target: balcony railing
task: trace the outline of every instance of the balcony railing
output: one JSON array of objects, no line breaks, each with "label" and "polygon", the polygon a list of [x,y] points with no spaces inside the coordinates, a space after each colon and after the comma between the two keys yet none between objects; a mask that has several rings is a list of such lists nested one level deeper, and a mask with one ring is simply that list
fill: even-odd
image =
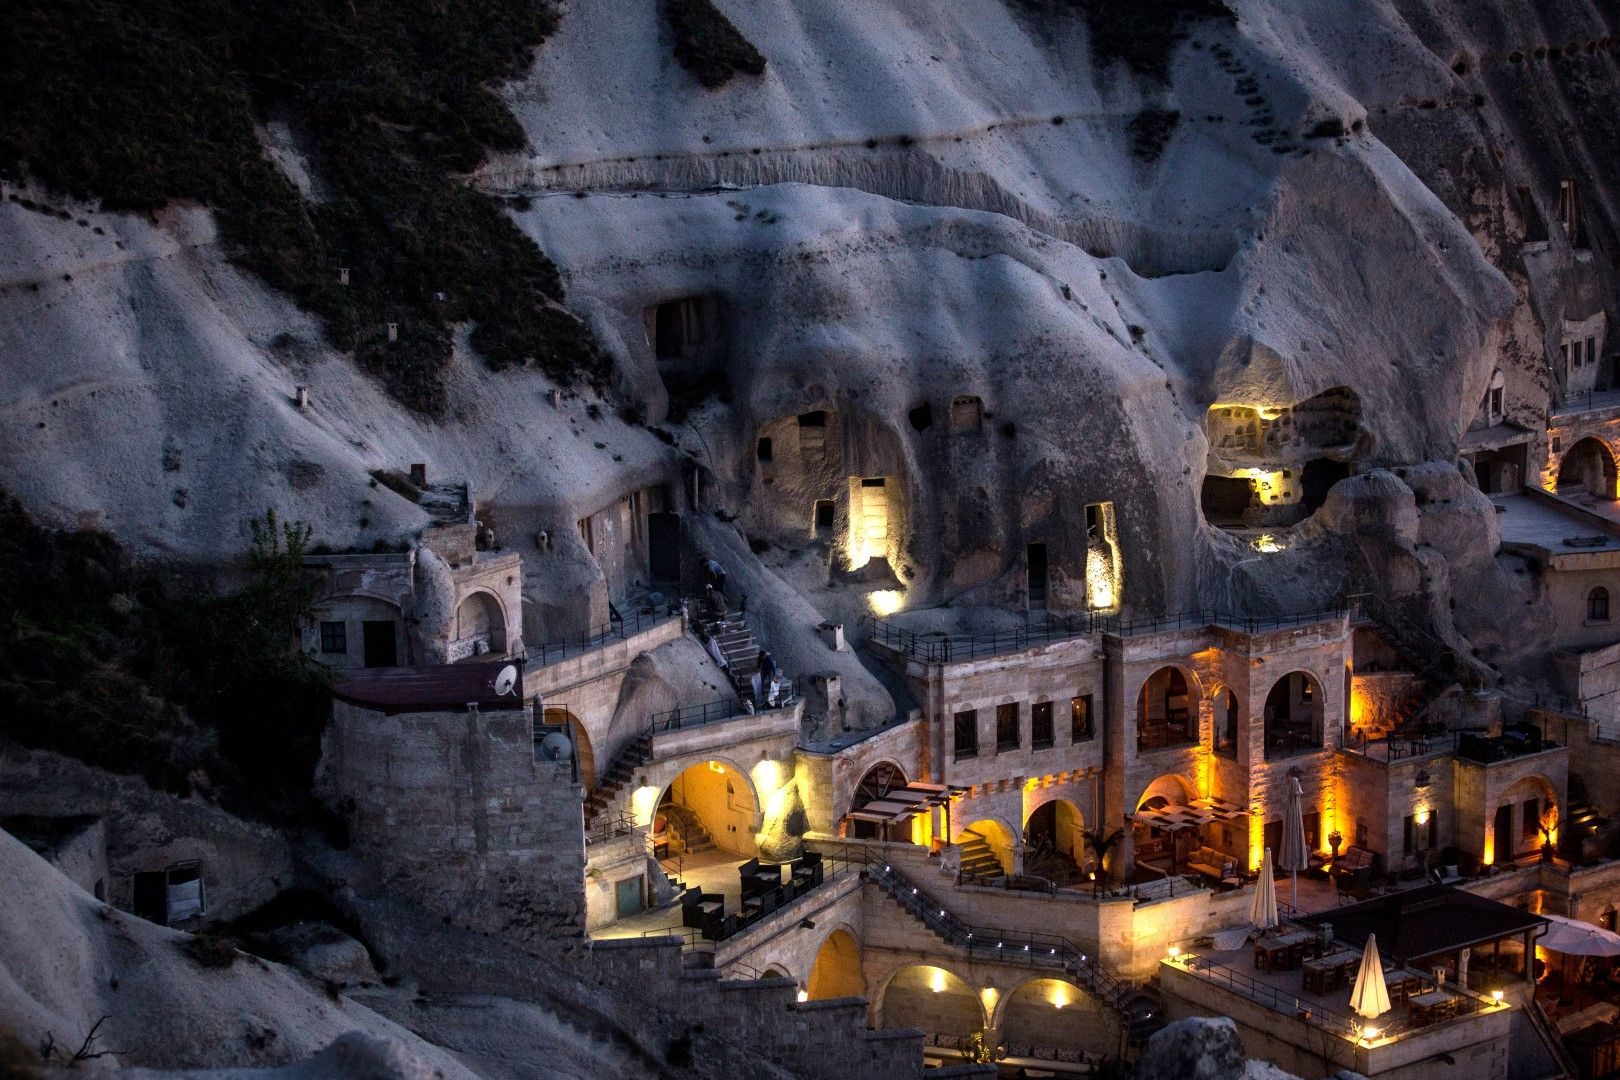
[{"label": "balcony railing", "polygon": [[773,706],[767,703],[762,710],[751,708],[749,703],[736,696],[697,705],[688,706],[653,714],[649,724],[649,731],[655,734],[688,729],[724,721],[746,715],[756,715],[763,711],[772,711],[789,707],[797,700],[796,689],[792,680],[778,679],[777,703]]},{"label": "balcony railing", "polygon": [[591,628],[581,634],[551,641],[538,645],[528,645],[526,660],[531,669],[559,662],[570,657],[601,648],[618,640],[624,640],[680,617],[678,613],[659,612],[645,613],[636,612],[629,615],[612,619],[606,624]]},{"label": "balcony railing", "polygon": [[1343,619],[1348,609],[1337,609],[1292,615],[1252,617],[1214,609],[1201,609],[1170,615],[1135,618],[1089,613],[1049,617],[1044,625],[973,635],[955,635],[931,632],[918,634],[889,620],[867,615],[861,621],[868,638],[910,658],[933,663],[950,663],[1018,652],[1059,641],[1100,634],[1128,637],[1213,626],[1254,634]]}]

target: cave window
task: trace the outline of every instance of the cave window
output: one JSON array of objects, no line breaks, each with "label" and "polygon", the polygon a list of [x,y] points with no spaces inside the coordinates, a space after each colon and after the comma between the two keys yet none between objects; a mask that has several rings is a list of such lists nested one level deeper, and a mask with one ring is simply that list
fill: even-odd
[{"label": "cave window", "polygon": [[757,459],[761,462],[771,462],[773,459],[773,448],[772,439],[768,437],[764,437],[757,440]]},{"label": "cave window", "polygon": [[821,428],[826,426],[827,413],[823,410],[814,410],[798,416],[797,420],[800,428]]},{"label": "cave window", "polygon": [[835,508],[832,500],[816,500],[813,509],[813,530],[815,534],[820,535],[833,529],[835,520]]},{"label": "cave window", "polygon": [[689,297],[668,301],[657,305],[654,318],[655,353],[658,360],[681,360],[689,349],[707,343],[702,298]]},{"label": "cave window", "polygon": [[927,431],[932,425],[933,421],[931,405],[926,402],[910,410],[908,417],[911,426],[918,432]]},{"label": "cave window", "polygon": [[1049,701],[1033,703],[1031,710],[1031,745],[1033,749],[1044,749],[1052,747],[1054,743],[1054,716],[1053,703]]},{"label": "cave window", "polygon": [[1596,363],[1596,337],[1588,337],[1585,341],[1585,363],[1589,366]]},{"label": "cave window", "polygon": [[1095,733],[1093,721],[1093,696],[1088,694],[1071,697],[1071,742],[1077,743],[1091,740]]},{"label": "cave window", "polygon": [[963,710],[954,714],[954,756],[957,761],[976,757],[978,752],[977,710]]},{"label": "cave window", "polygon": [[1558,215],[1560,222],[1572,247],[1581,248],[1585,246],[1582,224],[1580,196],[1576,180],[1572,179],[1561,180]]},{"label": "cave window", "polygon": [[1591,590],[1587,596],[1587,622],[1609,622],[1609,594],[1606,588],[1598,587]]},{"label": "cave window", "polygon": [[954,430],[977,430],[982,425],[983,409],[982,401],[978,396],[962,395],[953,399],[951,407],[951,425]]},{"label": "cave window", "polygon": [[998,705],[996,715],[997,739],[997,753],[1019,749],[1021,743],[1021,709],[1017,702]]}]

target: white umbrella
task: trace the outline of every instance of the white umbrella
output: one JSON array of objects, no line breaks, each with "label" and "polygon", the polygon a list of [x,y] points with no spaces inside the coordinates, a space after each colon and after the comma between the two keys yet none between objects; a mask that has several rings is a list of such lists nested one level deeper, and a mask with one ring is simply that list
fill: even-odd
[{"label": "white umbrella", "polygon": [[1303,820],[1303,793],[1298,776],[1290,776],[1287,781],[1282,819],[1282,837],[1277,859],[1278,868],[1290,873],[1292,877],[1292,905],[1296,912],[1298,907],[1298,872],[1309,867],[1309,851],[1305,840]]},{"label": "white umbrella", "polygon": [[1568,955],[1587,956],[1620,956],[1620,934],[1570,918],[1551,914],[1542,914],[1551,923],[1545,935],[1535,942],[1548,950]]},{"label": "white umbrella", "polygon": [[1263,854],[1263,859],[1251,906],[1251,921],[1262,930],[1272,929],[1279,924],[1271,852],[1267,847]]},{"label": "white umbrella", "polygon": [[1374,1019],[1390,1009],[1391,1005],[1375,935],[1369,933],[1349,1003],[1355,1012],[1368,1019]]}]

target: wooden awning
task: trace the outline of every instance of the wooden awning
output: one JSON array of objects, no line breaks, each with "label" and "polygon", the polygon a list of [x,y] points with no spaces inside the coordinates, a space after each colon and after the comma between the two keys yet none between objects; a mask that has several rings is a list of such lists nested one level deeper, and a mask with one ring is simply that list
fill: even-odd
[{"label": "wooden awning", "polygon": [[1127,816],[1129,820],[1171,832],[1189,828],[1197,828],[1218,821],[1225,821],[1248,815],[1246,811],[1237,805],[1221,800],[1209,797],[1198,799],[1187,805],[1169,805],[1155,809],[1143,809]]},{"label": "wooden awning", "polygon": [[892,789],[882,796],[847,814],[846,818],[883,824],[896,824],[918,814],[933,810],[965,794],[966,788],[916,782],[912,782],[901,788]]}]

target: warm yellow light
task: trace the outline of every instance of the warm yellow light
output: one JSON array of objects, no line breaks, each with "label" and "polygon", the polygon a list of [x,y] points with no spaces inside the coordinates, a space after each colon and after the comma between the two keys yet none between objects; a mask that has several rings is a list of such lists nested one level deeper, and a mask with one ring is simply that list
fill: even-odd
[{"label": "warm yellow light", "polygon": [[797,1000],[799,1003],[803,1003],[807,1001],[809,996],[807,990],[802,989],[797,992]]},{"label": "warm yellow light", "polygon": [[725,771],[724,765],[717,761],[710,760],[707,764],[710,771],[720,775],[724,775]]},{"label": "warm yellow light", "polygon": [[1485,836],[1482,861],[1486,865],[1492,865],[1495,861],[1495,849],[1494,834],[1493,830],[1488,829]]},{"label": "warm yellow light", "polygon": [[1430,817],[1430,812],[1428,808],[1424,807],[1419,809],[1416,813],[1414,819],[1417,825],[1423,826],[1428,824]]},{"label": "warm yellow light", "polygon": [[1054,1008],[1061,1009],[1070,1003],[1066,985],[1062,983],[1057,983],[1053,992],[1052,1001]]},{"label": "warm yellow light", "polygon": [[999,991],[993,987],[986,987],[980,991],[980,995],[987,1013],[993,1015],[995,1004],[999,996]]},{"label": "warm yellow light", "polygon": [[934,968],[930,974],[929,983],[930,990],[935,994],[942,993],[946,987],[946,974],[942,969]]},{"label": "warm yellow light", "polygon": [[901,610],[904,600],[904,593],[900,590],[878,590],[867,595],[867,602],[872,612],[879,617],[885,617]]},{"label": "warm yellow light", "polygon": [[768,798],[783,789],[788,773],[782,762],[766,759],[757,763],[750,771],[750,775],[756,789],[762,798]]},{"label": "warm yellow light", "polygon": [[1380,1034],[1380,1029],[1376,1027],[1365,1027],[1362,1032],[1362,1036],[1364,1040],[1370,1043],[1378,1038]]},{"label": "warm yellow light", "polygon": [[1267,533],[1260,536],[1253,541],[1254,548],[1261,553],[1273,553],[1283,550],[1285,545],[1274,535]]},{"label": "warm yellow light", "polygon": [[1181,951],[1178,945],[1170,945],[1168,951],[1169,958],[1173,961],[1179,957]]},{"label": "warm yellow light", "polygon": [[636,789],[632,794],[631,803],[633,818],[637,825],[651,825],[655,813],[661,789],[653,786],[643,786]]},{"label": "warm yellow light", "polygon": [[1494,1003],[1499,1004],[1503,1003],[1504,993],[1500,988],[1495,990],[1491,991],[1491,997]]}]

